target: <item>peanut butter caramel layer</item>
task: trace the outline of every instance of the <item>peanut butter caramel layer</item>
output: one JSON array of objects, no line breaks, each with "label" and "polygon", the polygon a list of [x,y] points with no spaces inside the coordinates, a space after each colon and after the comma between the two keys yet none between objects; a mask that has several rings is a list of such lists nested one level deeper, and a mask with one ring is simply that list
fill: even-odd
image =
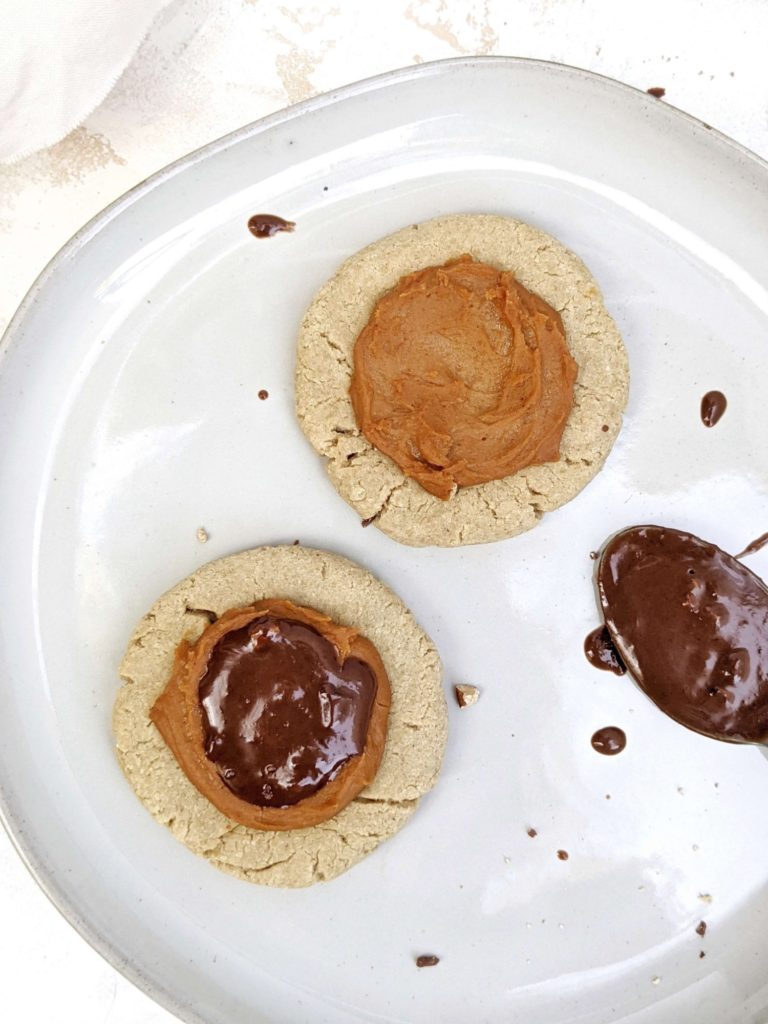
[{"label": "peanut butter caramel layer", "polygon": [[559,313],[510,274],[466,255],[405,276],[378,301],[368,322],[356,340],[350,395],[357,421],[365,437],[431,494],[447,500],[457,488],[504,478],[526,467],[558,460],[564,427],[572,408],[577,366],[570,353]]},{"label": "peanut butter caramel layer", "polygon": [[332,818],[375,778],[386,740],[391,687],[376,648],[354,630],[340,625],[312,609],[275,598],[227,612],[207,628],[195,644],[182,643],[178,648],[171,678],[150,712],[153,720],[191,783],[227,817],[249,827],[273,830],[303,828]]}]

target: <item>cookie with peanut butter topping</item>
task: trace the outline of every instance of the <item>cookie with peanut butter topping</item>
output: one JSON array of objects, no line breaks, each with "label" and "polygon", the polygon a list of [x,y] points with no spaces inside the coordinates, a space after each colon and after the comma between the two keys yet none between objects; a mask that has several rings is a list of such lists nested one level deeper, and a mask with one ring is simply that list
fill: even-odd
[{"label": "cookie with peanut butter topping", "polygon": [[292,546],[255,549],[207,564],[162,596],[137,626],[121,666],[123,684],[116,697],[113,724],[119,763],[141,801],[186,845],[218,867],[241,878],[263,884],[293,887],[330,879],[349,868],[404,825],[437,778],[446,738],[447,720],[438,653],[402,603],[371,574],[338,555]]},{"label": "cookie with peanut butter topping", "polygon": [[296,375],[296,408],[301,427],[317,451],[326,458],[331,481],[362,518],[405,544],[453,546],[505,538],[533,527],[543,514],[572,499],[600,469],[618,434],[628,389],[628,368],[623,344],[595,283],[581,261],[552,237],[526,224],[502,216],[462,213],[414,225],[374,243],[350,258],[316,295],[301,324]]}]

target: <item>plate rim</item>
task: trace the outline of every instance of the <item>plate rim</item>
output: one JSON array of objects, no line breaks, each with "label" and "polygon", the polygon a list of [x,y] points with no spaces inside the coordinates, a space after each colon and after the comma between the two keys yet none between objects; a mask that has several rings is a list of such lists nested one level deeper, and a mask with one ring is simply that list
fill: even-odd
[{"label": "plate rim", "polygon": [[[567,63],[530,57],[499,55],[475,55],[448,58],[400,67],[335,88],[261,117],[209,142],[171,162],[140,181],[100,210],[69,238],[42,268],[17,307],[0,339],[0,374],[6,356],[20,333],[27,315],[50,279],[97,234],[121,213],[169,179],[217,153],[279,125],[332,106],[339,102],[395,85],[437,75],[456,67],[472,68],[487,65],[510,68],[533,67],[551,75],[567,74],[578,80],[592,82],[604,90],[626,95],[645,96],[647,91],[607,75]],[[182,1004],[168,987],[147,975],[114,944],[105,938],[79,910],[76,901],[52,873],[39,849],[25,835],[23,815],[14,809],[12,796],[5,780],[0,776],[0,821],[22,863],[50,903],[85,942],[113,968],[146,995],[185,1024],[211,1024],[191,1006]],[[662,104],[678,127],[687,124],[706,131],[708,137],[764,173],[768,173],[768,160],[698,117],[663,100],[647,95],[648,104]]]}]

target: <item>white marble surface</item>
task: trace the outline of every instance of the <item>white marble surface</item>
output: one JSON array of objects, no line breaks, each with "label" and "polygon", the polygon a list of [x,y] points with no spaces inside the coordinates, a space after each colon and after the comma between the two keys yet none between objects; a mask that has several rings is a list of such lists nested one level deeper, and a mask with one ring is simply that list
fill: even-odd
[{"label": "white marble surface", "polygon": [[[159,19],[136,58],[102,106],[81,127],[51,149],[0,171],[0,330],[4,327],[24,293],[50,256],[95,212],[153,171],[202,144],[263,115],[335,86],[407,64],[466,54],[511,54],[560,61],[585,67],[643,88],[663,86],[667,102],[688,110],[768,158],[768,81],[764,72],[764,49],[768,31],[768,7],[763,0],[643,0],[388,0],[387,4],[346,0],[317,4],[275,3],[264,0],[175,0]],[[125,981],[82,941],[50,905],[27,874],[8,839],[0,833],[0,901],[6,926],[0,932],[4,1017],[27,1024],[52,1021],[82,1024],[169,1024],[174,1019]]]}]

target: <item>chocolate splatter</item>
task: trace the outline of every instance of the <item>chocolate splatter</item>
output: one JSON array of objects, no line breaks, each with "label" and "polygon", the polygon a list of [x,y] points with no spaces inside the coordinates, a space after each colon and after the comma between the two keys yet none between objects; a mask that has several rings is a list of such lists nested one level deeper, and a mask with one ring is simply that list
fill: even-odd
[{"label": "chocolate splatter", "polygon": [[600,729],[595,732],[591,738],[591,744],[594,750],[599,753],[610,756],[615,755],[623,751],[626,745],[626,735],[623,730],[617,727],[609,726]]},{"label": "chocolate splatter", "polygon": [[705,427],[712,427],[718,423],[726,410],[727,406],[727,400],[724,394],[716,390],[707,392],[702,398],[700,410],[701,420]]},{"label": "chocolate splatter", "polygon": [[248,229],[256,238],[269,238],[281,232],[293,232],[295,227],[295,222],[289,221],[276,215],[268,214],[255,214],[248,220]]},{"label": "chocolate splatter", "polygon": [[657,86],[646,89],[647,93],[656,98],[660,99],[664,97],[666,92],[665,88]]},{"label": "chocolate splatter", "polygon": [[587,658],[594,667],[621,675],[626,674],[626,667],[621,656],[614,645],[607,627],[601,626],[589,633],[584,643],[584,651]]}]

